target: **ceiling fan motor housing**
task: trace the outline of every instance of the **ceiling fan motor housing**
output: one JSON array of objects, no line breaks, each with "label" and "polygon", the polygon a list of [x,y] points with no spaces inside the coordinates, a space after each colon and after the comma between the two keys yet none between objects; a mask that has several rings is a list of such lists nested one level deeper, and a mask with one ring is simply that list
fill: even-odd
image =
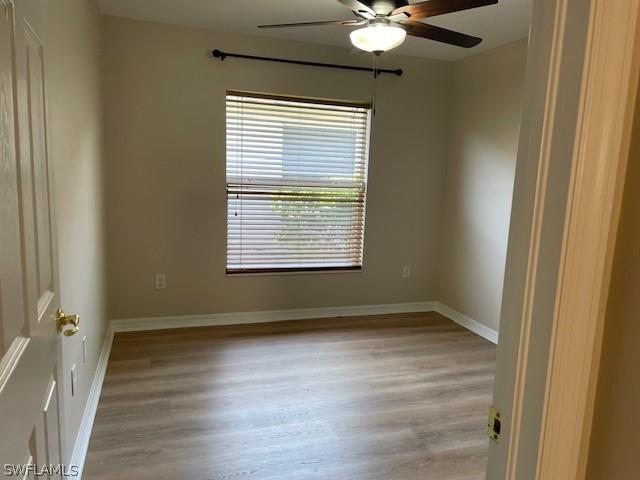
[{"label": "ceiling fan motor housing", "polygon": [[371,2],[371,8],[375,11],[377,15],[381,15],[385,16],[394,10],[398,8],[409,4],[408,0],[377,0],[375,1]]}]

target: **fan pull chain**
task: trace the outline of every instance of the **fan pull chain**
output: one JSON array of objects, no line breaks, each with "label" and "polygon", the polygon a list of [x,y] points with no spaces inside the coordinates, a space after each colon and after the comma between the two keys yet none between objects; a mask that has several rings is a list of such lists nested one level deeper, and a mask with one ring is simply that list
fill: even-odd
[{"label": "fan pull chain", "polygon": [[373,77],[374,77],[372,89],[371,99],[372,113],[375,118],[376,112],[377,91],[378,73],[378,55],[374,53],[373,56]]}]

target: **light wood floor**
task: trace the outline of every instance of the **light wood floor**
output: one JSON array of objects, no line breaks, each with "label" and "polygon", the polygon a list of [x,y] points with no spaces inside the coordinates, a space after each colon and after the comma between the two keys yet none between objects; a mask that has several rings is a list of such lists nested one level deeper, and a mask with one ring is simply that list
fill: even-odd
[{"label": "light wood floor", "polygon": [[86,460],[84,479],[162,480],[166,479],[215,480],[463,480],[483,479],[488,443],[484,428],[494,382],[495,346],[438,315],[430,313],[223,327],[200,328],[116,334]]}]

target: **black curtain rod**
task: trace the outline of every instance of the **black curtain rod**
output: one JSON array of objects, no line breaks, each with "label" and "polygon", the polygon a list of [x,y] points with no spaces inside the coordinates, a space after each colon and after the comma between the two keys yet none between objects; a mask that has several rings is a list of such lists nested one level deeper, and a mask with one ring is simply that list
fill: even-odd
[{"label": "black curtain rod", "polygon": [[350,70],[372,72],[376,74],[382,73],[393,74],[399,76],[403,74],[402,68],[393,70],[389,69],[376,69],[364,67],[346,65],[323,63],[278,58],[239,54],[226,52],[216,49],[211,52],[215,58],[220,58],[221,61],[228,57],[275,62],[309,66],[332,68]]}]

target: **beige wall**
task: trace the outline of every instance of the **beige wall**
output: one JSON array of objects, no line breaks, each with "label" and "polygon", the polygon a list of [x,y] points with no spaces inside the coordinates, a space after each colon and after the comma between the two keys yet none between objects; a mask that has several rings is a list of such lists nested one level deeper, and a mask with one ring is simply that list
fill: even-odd
[{"label": "beige wall", "polygon": [[[335,48],[108,17],[104,17],[105,119],[108,214],[109,316],[118,318],[423,301],[435,300],[443,191],[443,169],[449,120],[451,63],[400,56],[382,57],[384,65],[405,68],[404,77],[382,76],[379,81],[377,114],[372,139],[365,241],[365,269],[360,273],[252,276],[225,277],[225,170],[224,101],[226,88],[350,100],[369,100],[372,79],[368,74],[230,59],[222,63],[208,57],[207,52],[214,48],[231,51],[369,66],[370,57]],[[167,290],[154,290],[155,273],[167,274]],[[411,279],[401,279],[402,265],[412,266]]]},{"label": "beige wall", "polygon": [[640,338],[640,119],[640,99],[636,107],[636,115],[616,249],[606,317],[603,349],[587,478],[591,480],[634,480],[640,476],[640,349],[638,345]]},{"label": "beige wall", "polygon": [[[61,305],[69,312],[78,312],[82,318],[80,333],[63,341],[63,367],[66,376],[72,364],[76,364],[77,388],[75,396],[71,396],[69,377],[64,378],[65,398],[67,461],[74,443],[106,330],[105,274],[102,141],[100,86],[100,19],[96,8],[90,0],[58,0],[49,2],[49,19],[50,39],[48,56],[49,94],[51,101],[51,145],[55,171],[55,195],[58,235]],[[82,339],[85,335],[87,339],[87,362],[82,362]]]},{"label": "beige wall", "polygon": [[453,95],[450,139],[447,172],[442,248],[438,301],[498,331],[514,178],[522,105],[527,43],[525,39],[468,58],[455,63],[453,69]]}]

